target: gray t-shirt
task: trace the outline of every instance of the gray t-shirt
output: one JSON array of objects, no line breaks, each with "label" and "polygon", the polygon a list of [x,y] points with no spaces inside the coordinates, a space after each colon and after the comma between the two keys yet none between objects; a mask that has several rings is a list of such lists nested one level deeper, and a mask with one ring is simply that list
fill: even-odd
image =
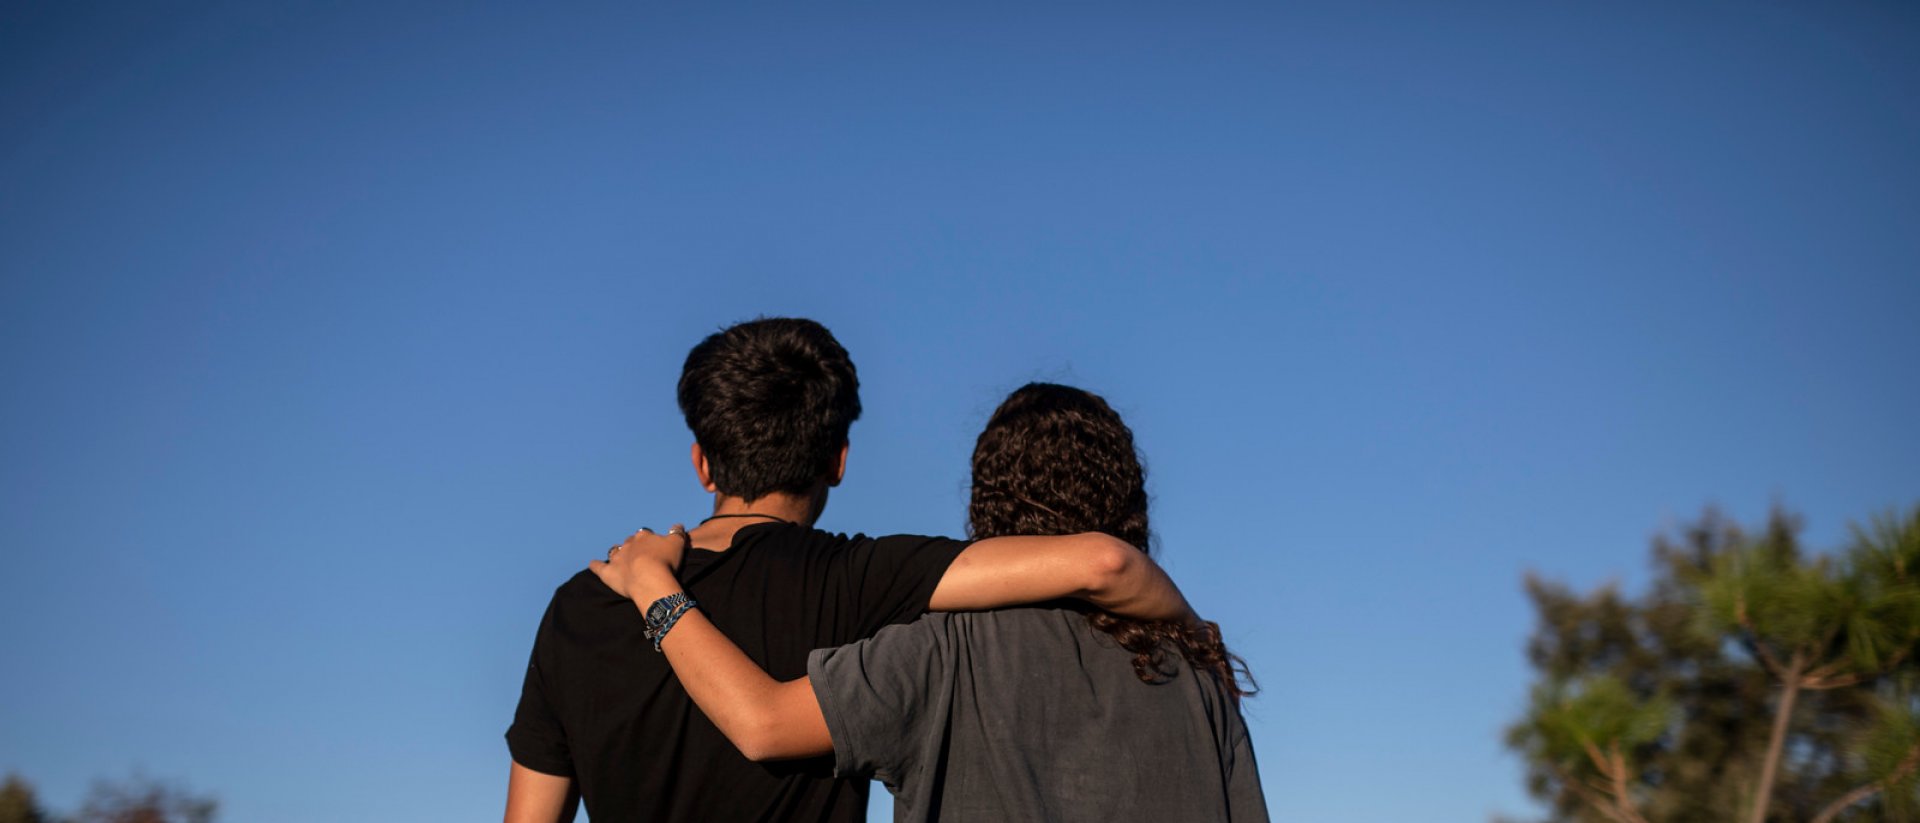
[{"label": "gray t-shirt", "polygon": [[1267,814],[1251,744],[1239,711],[1221,685],[1178,660],[1175,677],[1161,684],[1144,684],[1132,670],[1132,655],[1072,610],[1026,607],[992,612],[930,614],[911,624],[888,627],[869,640],[811,653],[808,670],[834,744],[837,777],[874,776],[895,794],[895,821],[1267,821]]}]

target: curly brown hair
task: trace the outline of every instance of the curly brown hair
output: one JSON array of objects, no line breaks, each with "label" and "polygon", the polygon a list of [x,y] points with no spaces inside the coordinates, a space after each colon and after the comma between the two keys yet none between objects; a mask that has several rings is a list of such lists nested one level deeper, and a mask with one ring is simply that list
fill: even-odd
[{"label": "curly brown hair", "polygon": [[[1152,556],[1145,473],[1130,429],[1101,397],[1077,388],[1049,383],[1030,383],[1013,392],[993,414],[977,441],[972,460],[973,485],[969,510],[969,533],[976,539],[1008,535],[1051,535],[1100,532],[1122,539]],[[1092,626],[1112,636],[1121,647],[1134,654],[1133,668],[1142,681],[1160,683],[1177,673],[1169,649],[1184,657],[1195,669],[1215,676],[1236,700],[1258,690],[1243,660],[1226,649],[1217,624],[1207,621],[1192,627],[1177,621],[1136,621],[1089,609],[1086,616]]]}]

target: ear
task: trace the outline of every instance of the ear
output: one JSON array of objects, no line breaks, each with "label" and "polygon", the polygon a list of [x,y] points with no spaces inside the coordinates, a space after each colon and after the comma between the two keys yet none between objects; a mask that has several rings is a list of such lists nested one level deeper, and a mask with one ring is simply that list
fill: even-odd
[{"label": "ear", "polygon": [[832,476],[828,485],[832,487],[841,484],[845,474],[850,443],[843,443],[838,455]]},{"label": "ear", "polygon": [[691,447],[690,458],[700,483],[707,492],[714,493],[718,492],[717,486],[712,481],[709,463],[700,444],[696,441]]}]

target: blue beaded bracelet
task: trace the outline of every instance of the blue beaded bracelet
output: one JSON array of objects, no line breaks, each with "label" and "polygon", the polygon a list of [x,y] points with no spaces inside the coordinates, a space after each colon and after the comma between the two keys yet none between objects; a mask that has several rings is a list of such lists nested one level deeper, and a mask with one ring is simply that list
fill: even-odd
[{"label": "blue beaded bracelet", "polygon": [[669,630],[677,623],[680,618],[695,607],[697,603],[689,599],[677,605],[656,631],[652,635],[655,652],[660,652],[662,643]]}]

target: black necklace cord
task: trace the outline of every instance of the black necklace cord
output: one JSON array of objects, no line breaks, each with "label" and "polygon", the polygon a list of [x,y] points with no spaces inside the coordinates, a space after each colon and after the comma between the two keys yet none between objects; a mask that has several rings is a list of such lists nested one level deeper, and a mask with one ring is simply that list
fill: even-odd
[{"label": "black necklace cord", "polygon": [[719,514],[711,516],[700,521],[700,526],[713,520],[724,519],[753,517],[758,518],[766,518],[772,521],[793,526],[793,522],[770,514],[754,513],[733,513],[731,514]]}]

